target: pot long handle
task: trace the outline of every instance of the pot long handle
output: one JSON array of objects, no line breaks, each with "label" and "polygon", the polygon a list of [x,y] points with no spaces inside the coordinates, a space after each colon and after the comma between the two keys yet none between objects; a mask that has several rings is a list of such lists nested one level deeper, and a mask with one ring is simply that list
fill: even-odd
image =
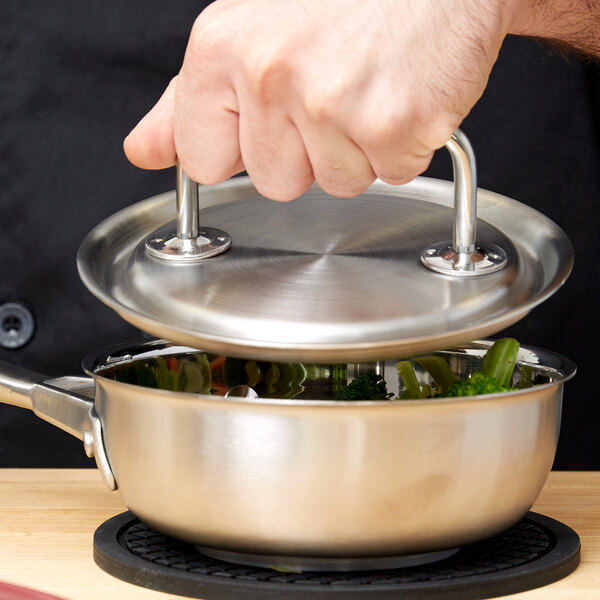
[{"label": "pot long handle", "polygon": [[101,422],[95,411],[93,398],[88,396],[93,390],[93,380],[85,377],[62,377],[53,379],[41,374],[4,362],[0,360],[0,402],[32,410],[40,418],[56,426],[83,441],[86,454],[91,457],[95,457],[100,473],[110,489],[117,489],[113,473],[104,448]]},{"label": "pot long handle", "polygon": [[31,398],[35,385],[48,378],[38,373],[21,368],[21,367],[0,361],[0,402],[26,408],[32,409],[32,403]]}]

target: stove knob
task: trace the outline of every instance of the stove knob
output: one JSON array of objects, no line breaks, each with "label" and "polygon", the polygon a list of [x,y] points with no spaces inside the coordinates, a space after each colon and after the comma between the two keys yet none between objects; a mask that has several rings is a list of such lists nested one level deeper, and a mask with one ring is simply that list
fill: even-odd
[{"label": "stove knob", "polygon": [[14,302],[10,302],[0,305],[0,346],[7,349],[17,349],[22,347],[27,344],[32,337],[34,332],[34,319],[32,314],[24,305]]}]

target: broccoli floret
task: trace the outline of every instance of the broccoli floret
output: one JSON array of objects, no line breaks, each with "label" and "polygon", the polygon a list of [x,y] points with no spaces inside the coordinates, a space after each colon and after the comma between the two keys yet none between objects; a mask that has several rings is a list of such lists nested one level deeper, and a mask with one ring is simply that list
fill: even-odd
[{"label": "broccoli floret", "polygon": [[[399,399],[415,399],[468,396],[504,392],[517,389],[510,387],[519,348],[519,343],[511,338],[503,338],[495,341],[483,358],[481,369],[465,380],[459,380],[443,357],[434,355],[418,357],[411,359],[427,371],[435,383],[434,389],[426,385],[420,385],[411,363],[407,360],[398,362],[396,366],[405,388]],[[527,378],[522,375],[523,386],[527,386]]]},{"label": "broccoli floret", "polygon": [[[506,392],[520,389],[510,386],[520,344],[512,338],[503,338],[495,341],[484,356],[480,370],[473,373],[469,378],[461,380],[453,373],[445,359],[440,356],[417,357],[412,359],[428,371],[435,383],[434,389],[431,385],[420,384],[410,360],[399,361],[396,365],[399,376],[403,383],[404,389],[399,399],[418,399],[469,396]],[[386,400],[392,397],[394,393],[388,393],[386,383],[381,375],[365,374],[354,379],[351,383],[339,390],[336,397],[339,400]],[[521,373],[522,383],[521,387],[531,385],[531,375]]]},{"label": "broccoli floret", "polygon": [[437,395],[444,397],[451,397],[468,396],[506,392],[518,389],[510,386],[520,344],[512,338],[503,338],[495,341],[484,357],[480,371],[476,371],[468,378],[464,380],[457,380]]},{"label": "broccoli floret", "polygon": [[502,386],[498,384],[497,380],[493,377],[486,375],[480,371],[475,371],[471,377],[463,380],[457,380],[449,387],[444,390],[439,396],[444,397],[450,397],[471,396],[485,394],[489,394],[512,391],[516,389],[506,386]]},{"label": "broccoli floret", "polygon": [[337,400],[359,401],[362,400],[388,400],[394,393],[388,393],[386,383],[383,379],[382,375],[368,373],[359,376],[352,380],[349,384],[338,391],[336,397]]}]

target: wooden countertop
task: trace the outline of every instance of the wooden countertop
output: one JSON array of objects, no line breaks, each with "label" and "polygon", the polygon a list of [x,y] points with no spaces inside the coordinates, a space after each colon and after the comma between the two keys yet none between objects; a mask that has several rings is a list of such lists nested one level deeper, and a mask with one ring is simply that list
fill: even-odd
[{"label": "wooden countertop", "polygon": [[[84,469],[0,469],[0,581],[33,588],[71,600],[105,600],[112,597],[121,600],[181,600],[180,596],[161,593],[138,587],[111,577],[94,564],[92,554],[92,543],[94,530],[107,519],[126,510],[117,493],[107,491],[96,470]],[[581,564],[575,572],[566,578],[544,588],[505,597],[515,600],[598,600],[600,596],[600,472],[553,472],[533,510],[566,523],[580,534],[582,545]]]}]

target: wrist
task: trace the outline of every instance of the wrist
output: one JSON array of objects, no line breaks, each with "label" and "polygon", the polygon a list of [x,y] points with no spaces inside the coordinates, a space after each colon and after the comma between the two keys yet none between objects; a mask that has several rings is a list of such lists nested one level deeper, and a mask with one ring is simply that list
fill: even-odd
[{"label": "wrist", "polygon": [[558,3],[554,0],[507,0],[505,7],[508,14],[507,19],[508,26],[507,33],[516,35],[520,35],[534,37],[547,37],[549,33],[548,13],[551,5]]},{"label": "wrist", "polygon": [[600,3],[587,0],[507,0],[507,9],[510,15],[507,33],[538,38],[544,38],[561,46],[590,55],[600,56]]}]

